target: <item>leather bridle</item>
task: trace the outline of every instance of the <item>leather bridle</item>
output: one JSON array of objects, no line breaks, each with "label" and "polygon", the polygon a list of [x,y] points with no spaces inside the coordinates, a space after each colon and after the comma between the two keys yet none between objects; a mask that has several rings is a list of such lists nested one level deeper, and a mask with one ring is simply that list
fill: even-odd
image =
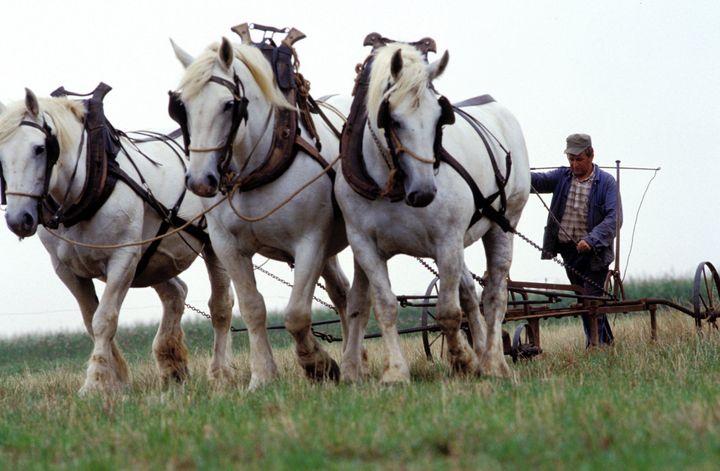
[{"label": "leather bridle", "polygon": [[32,121],[22,120],[19,126],[27,126],[35,128],[42,132],[45,136],[46,168],[42,194],[10,191],[6,191],[6,183],[0,166],[0,178],[2,181],[2,187],[0,191],[0,204],[6,204],[6,195],[24,196],[36,199],[42,201],[48,193],[50,179],[52,171],[59,157],[59,146],[57,138],[52,131],[44,118],[42,126]]},{"label": "leather bridle", "polygon": [[404,145],[397,134],[397,125],[392,119],[390,113],[389,95],[385,97],[378,110],[377,121],[378,128],[383,129],[384,136],[392,161],[392,166],[389,160],[385,157],[386,151],[380,144],[378,139],[368,122],[368,127],[374,140],[390,169],[399,168],[399,155],[405,154],[422,163],[432,164],[437,169],[440,163],[438,156],[442,145],[442,126],[455,123],[455,118],[454,111],[448,99],[444,96],[439,96],[438,101],[441,108],[441,114],[436,125],[436,131],[433,149],[433,158],[424,157],[413,151]]},{"label": "leather bridle", "polygon": [[185,106],[180,97],[180,92],[174,91],[169,92],[169,103],[168,110],[171,118],[180,125],[183,135],[185,153],[188,157],[190,152],[206,153],[218,151],[222,151],[222,157],[218,164],[218,170],[221,175],[226,173],[232,158],[232,149],[240,124],[248,119],[248,105],[249,101],[245,95],[245,88],[237,74],[233,72],[233,82],[217,76],[211,76],[209,81],[220,85],[228,89],[233,97],[231,124],[225,143],[215,147],[199,148],[191,147],[191,141],[187,121],[187,112]]}]

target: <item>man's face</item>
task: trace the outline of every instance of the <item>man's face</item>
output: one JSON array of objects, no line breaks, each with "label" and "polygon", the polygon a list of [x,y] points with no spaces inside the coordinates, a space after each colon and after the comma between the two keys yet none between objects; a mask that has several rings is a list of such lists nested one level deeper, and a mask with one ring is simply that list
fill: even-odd
[{"label": "man's face", "polygon": [[583,152],[577,155],[567,154],[568,161],[573,174],[576,178],[583,179],[589,177],[592,172],[593,168],[593,158],[588,156],[584,150]]}]

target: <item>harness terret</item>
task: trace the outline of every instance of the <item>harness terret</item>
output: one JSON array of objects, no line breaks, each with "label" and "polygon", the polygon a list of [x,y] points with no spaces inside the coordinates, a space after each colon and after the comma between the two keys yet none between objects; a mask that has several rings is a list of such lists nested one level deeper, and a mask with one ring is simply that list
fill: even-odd
[{"label": "harness terret", "polygon": [[[504,214],[506,209],[505,186],[509,178],[511,167],[511,154],[484,125],[460,107],[467,106],[478,106],[495,101],[490,95],[482,95],[452,106],[445,96],[439,96],[438,101],[441,108],[441,115],[436,125],[435,133],[433,165],[437,168],[442,161],[455,170],[466,182],[470,188],[476,208],[470,222],[468,229],[484,216],[495,222],[505,231],[513,230]],[[340,150],[343,175],[355,192],[368,199],[386,198],[391,202],[404,200],[403,174],[398,165],[400,154],[410,151],[402,147],[395,133],[390,115],[389,97],[385,98],[380,106],[377,119],[378,127],[384,130],[385,140],[391,156],[391,162],[387,162],[391,172],[391,177],[385,189],[381,188],[368,173],[362,153],[364,133],[368,119],[367,110],[367,94],[374,53],[376,49],[394,41],[382,37],[376,33],[372,33],[365,38],[364,45],[373,45],[373,51],[359,68],[353,93],[353,100],[348,118],[341,139]],[[493,167],[498,190],[490,196],[485,196],[467,171],[442,145],[442,126],[454,124],[456,113],[468,122],[478,134],[482,140]],[[506,154],[506,175],[502,175],[496,160],[491,143],[491,139],[498,143]],[[419,49],[425,57],[429,51],[435,52],[435,42],[430,38],[426,38],[411,44]],[[495,209],[491,204],[500,197],[500,209]],[[370,129],[380,152],[385,152]],[[416,156],[417,160],[426,161]]]}]

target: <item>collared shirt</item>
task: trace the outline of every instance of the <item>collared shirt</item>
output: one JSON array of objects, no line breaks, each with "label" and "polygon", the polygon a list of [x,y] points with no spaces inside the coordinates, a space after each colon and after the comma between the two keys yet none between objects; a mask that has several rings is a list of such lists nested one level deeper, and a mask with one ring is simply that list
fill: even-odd
[{"label": "collared shirt", "polygon": [[561,226],[558,236],[559,242],[571,242],[576,243],[587,236],[588,200],[594,177],[594,170],[588,178],[581,180],[573,176],[567,199],[564,213],[561,222]]}]

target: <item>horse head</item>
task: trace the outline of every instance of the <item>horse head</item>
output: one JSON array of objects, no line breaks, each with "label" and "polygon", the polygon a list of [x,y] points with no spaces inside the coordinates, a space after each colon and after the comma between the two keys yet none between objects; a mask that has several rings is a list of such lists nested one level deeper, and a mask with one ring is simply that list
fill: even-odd
[{"label": "horse head", "polygon": [[[62,157],[64,148],[73,148],[68,142],[67,123],[75,122],[80,133],[82,129],[81,121],[84,114],[84,108],[81,104],[62,98],[46,98],[38,99],[31,90],[26,89],[25,100],[10,104],[0,117],[0,174],[3,180],[3,198],[7,197],[6,222],[11,231],[21,237],[31,236],[36,232],[39,221],[38,208],[44,198],[52,192],[59,192],[60,166],[65,171],[73,171],[75,166],[65,164]],[[79,169],[80,177],[84,178],[84,169]]]},{"label": "horse head", "polygon": [[443,73],[449,60],[447,50],[440,59],[432,63],[427,63],[422,53],[416,48],[406,44],[392,43],[377,49],[374,53],[367,100],[368,124],[378,150],[391,170],[388,185],[389,189],[398,173],[402,176],[406,203],[414,207],[425,207],[432,202],[437,191],[435,180],[435,169],[438,163],[436,152],[439,148],[439,134],[443,125],[455,122],[452,108],[444,97],[438,98],[431,82]]},{"label": "horse head", "polygon": [[169,112],[183,129],[186,149],[190,159],[186,177],[186,184],[189,189],[200,196],[210,197],[217,193],[225,176],[240,173],[245,169],[252,170],[248,163],[253,154],[261,154],[261,147],[269,145],[272,128],[270,120],[274,107],[291,107],[275,84],[272,69],[257,47],[247,44],[233,45],[224,37],[220,43],[211,45],[201,55],[194,59],[173,43],[176,56],[186,69],[180,84],[180,92],[171,92]]}]

